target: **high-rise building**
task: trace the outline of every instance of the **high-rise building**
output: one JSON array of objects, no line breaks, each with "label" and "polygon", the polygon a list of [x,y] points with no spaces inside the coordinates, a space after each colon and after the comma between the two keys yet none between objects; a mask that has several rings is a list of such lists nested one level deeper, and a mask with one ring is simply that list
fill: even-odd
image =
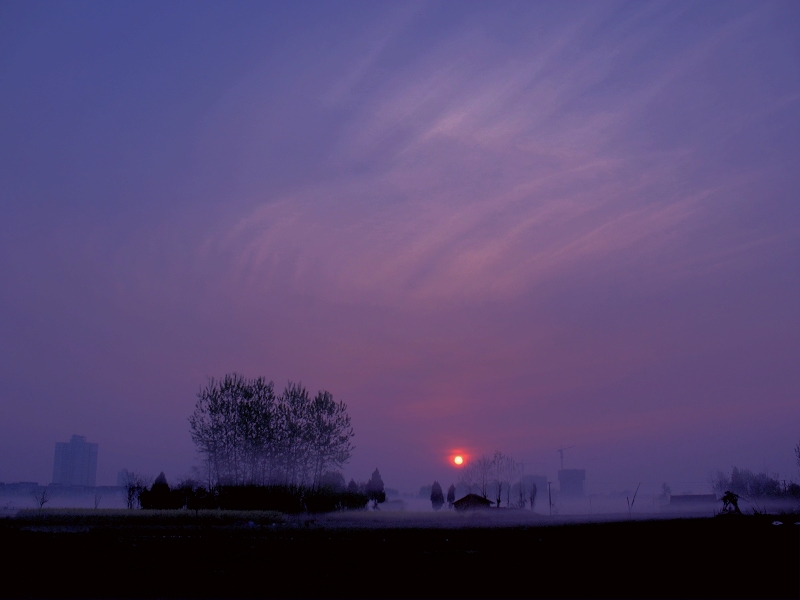
[{"label": "high-rise building", "polygon": [[94,487],[96,483],[98,444],[94,443],[87,443],[85,436],[72,435],[70,442],[59,442],[55,444],[55,453],[53,477],[53,483],[68,486],[89,486]]}]

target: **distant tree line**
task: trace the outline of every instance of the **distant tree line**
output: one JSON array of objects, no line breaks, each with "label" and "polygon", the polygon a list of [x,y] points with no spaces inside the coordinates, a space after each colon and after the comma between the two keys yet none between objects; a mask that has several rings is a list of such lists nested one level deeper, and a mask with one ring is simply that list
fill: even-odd
[{"label": "distant tree line", "polygon": [[176,509],[201,510],[212,509],[235,510],[270,510],[293,514],[306,512],[313,513],[329,512],[341,510],[363,510],[372,501],[374,507],[385,500],[385,493],[381,477],[377,468],[368,482],[358,484],[353,480],[346,486],[342,474],[337,472],[328,472],[323,475],[317,487],[278,484],[268,485],[218,485],[207,488],[192,480],[186,480],[171,489],[163,471],[149,487],[142,483],[146,479],[132,473],[125,488],[130,499],[129,507],[133,509],[137,505],[143,509],[156,509],[167,510]]},{"label": "distant tree line", "polygon": [[[496,452],[492,457],[484,455],[470,462],[461,469],[460,482],[472,493],[477,493],[487,500],[491,495],[498,509],[504,499],[507,507],[524,508],[530,498],[531,509],[534,505],[537,493],[535,483],[527,490],[522,478],[524,464],[501,452]],[[511,492],[516,487],[515,494]]]},{"label": "distant tree line", "polygon": [[322,390],[313,399],[300,384],[289,383],[280,395],[275,395],[273,383],[262,378],[250,379],[232,372],[219,380],[212,379],[199,391],[193,413],[189,418],[192,439],[203,459],[203,484],[189,478],[171,489],[163,472],[154,480],[124,470],[122,477],[128,507],[148,509],[186,509],[273,510],[287,513],[324,512],[347,509],[364,509],[372,500],[374,509],[386,499],[383,481],[377,468],[368,482],[358,484],[352,479],[347,486],[341,473],[336,470],[351,458],[353,432],[345,403],[334,401],[331,393]]},{"label": "distant tree line", "polygon": [[448,508],[452,508],[456,498],[456,486],[451,484],[445,497],[443,489],[437,480],[430,486],[423,486],[420,490],[419,495],[422,497],[429,496],[433,510],[440,510],[447,502]]},{"label": "distant tree line", "polygon": [[279,396],[274,393],[274,383],[263,378],[249,379],[233,372],[218,380],[210,379],[207,385],[199,391],[194,411],[189,419],[192,438],[203,459],[207,486],[278,486],[319,488],[322,476],[328,471],[340,468],[350,457],[353,447],[351,440],[354,434],[345,403],[334,401],[330,392],[322,390],[312,398],[303,386],[290,382]]},{"label": "distant tree line", "polygon": [[794,450],[796,461],[797,466],[800,467],[800,442],[797,442],[799,443],[795,445]]},{"label": "distant tree line", "polygon": [[787,483],[781,480],[775,475],[771,475],[765,472],[755,473],[747,469],[741,469],[733,467],[729,476],[721,471],[712,480],[712,487],[721,498],[727,491],[749,500],[768,498],[800,498],[800,485],[793,482]]},{"label": "distant tree line", "polygon": [[422,486],[418,493],[418,498],[430,498],[433,510],[440,510],[446,503],[448,508],[452,508],[458,496],[462,497],[471,493],[478,494],[487,500],[491,497],[498,509],[504,501],[507,508],[524,508],[529,504],[532,511],[534,509],[538,491],[535,482],[523,477],[523,464],[499,451],[492,456],[483,455],[467,463],[461,470],[458,486],[451,484],[445,496],[442,486],[436,481],[431,485]]}]

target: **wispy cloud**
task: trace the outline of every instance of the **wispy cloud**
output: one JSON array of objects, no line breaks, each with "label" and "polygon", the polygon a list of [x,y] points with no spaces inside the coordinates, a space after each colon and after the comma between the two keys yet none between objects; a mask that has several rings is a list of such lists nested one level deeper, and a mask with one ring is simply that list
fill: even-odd
[{"label": "wispy cloud", "polygon": [[[793,2],[719,2],[468,3],[458,2],[268,5],[251,12],[213,3],[197,6],[198,20],[187,21],[180,7],[164,8],[165,20],[134,22],[112,5],[102,16],[55,9],[46,28],[35,10],[10,30],[9,108],[0,117],[9,157],[0,172],[10,202],[0,203],[0,285],[2,377],[14,399],[4,432],[23,442],[19,420],[56,432],[70,411],[75,421],[104,410],[121,426],[108,434],[136,445],[129,422],[162,441],[150,465],[159,472],[164,455],[191,462],[191,440],[172,443],[149,423],[184,431],[194,387],[206,377],[234,370],[328,387],[353,410],[364,470],[409,460],[385,440],[415,447],[407,481],[416,482],[438,443],[472,448],[509,442],[511,452],[527,452],[535,435],[555,448],[559,436],[629,438],[641,430],[664,435],[688,422],[705,423],[716,411],[768,402],[784,415],[798,393],[797,249],[799,245],[800,67],[796,33],[800,16]],[[105,52],[108,30],[125,36],[124,52]],[[65,65],[85,65],[80,77],[63,78]],[[757,444],[783,444],[762,430]],[[748,410],[735,408],[739,423],[749,422]],[[742,445],[728,435],[728,449]]]},{"label": "wispy cloud", "polygon": [[[521,293],[577,263],[601,263],[618,255],[631,262],[631,252],[669,253],[669,249],[690,243],[691,228],[682,229],[682,223],[699,222],[721,207],[722,199],[736,192],[736,175],[705,177],[690,169],[701,157],[703,140],[688,140],[668,153],[652,148],[646,137],[652,102],[668,97],[676,83],[713,66],[714,57],[751,21],[749,13],[719,25],[718,29],[669,55],[641,61],[638,57],[665,19],[677,20],[683,11],[646,8],[616,26],[621,37],[599,37],[596,46],[575,53],[572,46],[593,27],[588,16],[534,44],[501,53],[476,30],[459,31],[440,41],[432,50],[381,78],[381,53],[393,40],[385,37],[337,85],[332,96],[352,93],[356,81],[371,79],[371,90],[358,98],[360,110],[344,128],[330,160],[341,167],[342,176],[299,189],[278,199],[270,198],[217,240],[217,250],[233,254],[232,275],[247,286],[268,286],[277,273],[288,275],[295,290],[310,293],[319,288],[343,301],[361,299],[392,304],[453,299],[478,301]],[[639,80],[620,81],[621,70],[648,71]],[[591,104],[583,100],[589,93],[596,97]]]}]

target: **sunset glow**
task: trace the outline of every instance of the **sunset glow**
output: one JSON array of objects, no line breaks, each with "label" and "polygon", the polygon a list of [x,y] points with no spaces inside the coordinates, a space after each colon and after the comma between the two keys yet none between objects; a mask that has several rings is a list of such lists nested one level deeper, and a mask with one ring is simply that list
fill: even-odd
[{"label": "sunset glow", "polygon": [[498,451],[524,463],[526,475],[556,478],[563,445],[565,468],[585,469],[587,491],[609,493],[645,482],[639,494],[660,496],[664,481],[676,492],[709,493],[708,474],[736,466],[798,478],[794,449],[800,438],[800,201],[800,1],[680,2],[214,2],[2,3],[0,7],[0,133],[0,308],[0,482],[51,481],[55,443],[77,433],[98,444],[97,485],[114,485],[122,468],[177,480],[208,465],[198,459],[187,420],[206,381],[233,372],[274,382],[276,394],[291,380],[346,404],[355,438],[353,456],[335,468],[347,481],[364,482],[378,468],[387,488],[414,493],[437,480],[445,490]]}]

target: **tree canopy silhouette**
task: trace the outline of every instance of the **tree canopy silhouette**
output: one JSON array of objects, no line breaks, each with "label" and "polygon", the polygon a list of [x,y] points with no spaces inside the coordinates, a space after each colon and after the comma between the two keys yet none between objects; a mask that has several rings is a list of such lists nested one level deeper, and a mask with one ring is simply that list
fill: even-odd
[{"label": "tree canopy silhouette", "polygon": [[386,501],[386,496],[384,488],[384,482],[383,482],[378,469],[376,469],[372,474],[371,479],[366,483],[365,490],[367,497],[373,501],[373,508],[377,508],[378,503],[382,503]]},{"label": "tree canopy silhouette", "polygon": [[432,489],[430,498],[433,510],[439,510],[443,505],[445,501],[442,488],[438,481],[434,481],[432,485]]},{"label": "tree canopy silhouette", "polygon": [[267,382],[265,378],[247,379],[233,372],[219,380],[211,379],[199,393],[193,414],[189,418],[192,438],[204,460],[209,485],[253,485],[280,484],[318,487],[322,477],[327,471],[341,467],[350,457],[353,447],[351,440],[354,435],[344,402],[334,402],[332,393],[322,390],[313,399],[302,385],[290,382],[279,396],[275,394],[273,381]]}]

